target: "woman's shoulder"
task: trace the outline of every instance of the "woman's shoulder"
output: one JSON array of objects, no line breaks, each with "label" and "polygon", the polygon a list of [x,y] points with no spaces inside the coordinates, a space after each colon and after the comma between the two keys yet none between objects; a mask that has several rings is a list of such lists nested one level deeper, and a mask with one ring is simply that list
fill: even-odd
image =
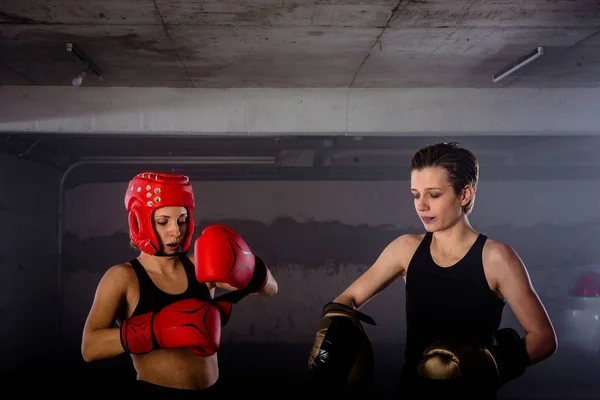
[{"label": "woman's shoulder", "polygon": [[405,233],[398,237],[394,241],[403,246],[415,247],[416,248],[422,242],[426,235],[426,234]]},{"label": "woman's shoulder", "polygon": [[105,273],[103,279],[111,280],[128,281],[136,277],[135,270],[130,262],[126,262],[122,263],[116,264],[108,268]]},{"label": "woman's shoulder", "polygon": [[389,247],[391,251],[400,255],[404,261],[407,266],[410,259],[411,259],[426,235],[424,234],[405,233],[398,237],[390,243]]},{"label": "woman's shoulder", "polygon": [[506,242],[488,237],[487,238],[483,248],[483,257],[484,263],[502,264],[514,262],[520,262],[520,259],[515,249],[510,245]]}]

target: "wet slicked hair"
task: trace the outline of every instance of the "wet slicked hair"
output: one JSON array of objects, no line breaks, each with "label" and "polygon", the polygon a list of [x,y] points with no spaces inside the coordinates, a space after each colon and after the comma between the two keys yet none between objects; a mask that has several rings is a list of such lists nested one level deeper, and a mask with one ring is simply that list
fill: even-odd
[{"label": "wet slicked hair", "polygon": [[463,210],[467,215],[471,212],[474,206],[475,194],[477,190],[479,177],[479,164],[477,159],[473,153],[456,142],[443,142],[421,148],[413,156],[409,170],[410,174],[415,170],[419,171],[429,167],[440,167],[446,170],[449,182],[458,196],[467,185],[473,186],[474,194],[467,204],[463,206]]}]

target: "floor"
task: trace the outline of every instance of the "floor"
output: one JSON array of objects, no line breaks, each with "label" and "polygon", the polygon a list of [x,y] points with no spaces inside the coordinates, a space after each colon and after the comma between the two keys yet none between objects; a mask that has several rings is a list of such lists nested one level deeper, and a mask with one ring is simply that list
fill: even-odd
[{"label": "floor", "polygon": [[[260,395],[261,400],[301,395],[311,398],[330,398],[332,390],[318,385],[307,370],[307,359],[311,344],[265,344],[250,343],[223,345],[220,354],[221,387],[226,388],[229,392],[242,390],[247,393]],[[64,356],[38,360],[4,375],[4,386],[12,386],[23,391],[37,391],[42,386],[47,394],[79,394],[91,391],[98,394],[104,390],[116,394],[124,384],[135,378],[128,356],[120,356],[114,359],[87,364],[82,361],[77,351],[64,351]],[[558,351],[555,356],[529,369],[523,377],[506,385],[499,393],[498,399],[512,400],[523,399],[600,399],[600,357]],[[401,345],[375,345],[376,368],[374,377],[366,393],[351,391],[345,394],[345,398],[393,399],[396,378],[402,364]],[[336,388],[335,393],[341,394]]]}]

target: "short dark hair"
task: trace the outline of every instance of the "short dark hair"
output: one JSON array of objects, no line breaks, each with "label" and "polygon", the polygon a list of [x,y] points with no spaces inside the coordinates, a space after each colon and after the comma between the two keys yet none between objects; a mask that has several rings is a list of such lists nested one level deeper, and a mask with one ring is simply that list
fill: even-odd
[{"label": "short dark hair", "polygon": [[[473,186],[474,194],[477,190],[479,177],[479,164],[477,159],[473,153],[456,142],[443,142],[421,148],[413,156],[409,170],[410,173],[416,170],[421,170],[428,167],[441,167],[447,171],[448,179],[454,190],[457,196],[468,185]],[[470,213],[474,207],[475,195],[469,201],[463,208],[466,214]]]}]

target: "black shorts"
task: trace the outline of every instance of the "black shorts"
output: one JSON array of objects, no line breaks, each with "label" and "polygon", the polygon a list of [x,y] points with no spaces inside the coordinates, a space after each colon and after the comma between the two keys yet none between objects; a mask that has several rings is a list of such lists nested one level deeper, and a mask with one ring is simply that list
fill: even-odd
[{"label": "black shorts", "polygon": [[215,384],[208,388],[195,390],[191,389],[183,389],[171,388],[154,384],[140,380],[136,380],[129,385],[128,390],[129,394],[137,396],[152,396],[153,399],[156,396],[167,398],[190,399],[215,399],[222,397],[221,388],[218,381]]},{"label": "black shorts", "polygon": [[400,377],[396,397],[403,400],[417,400],[443,398],[457,398],[463,400],[493,400],[497,399],[497,390],[493,388],[478,386],[476,382],[461,379],[443,380],[428,380],[415,373],[416,368],[407,368],[405,367]]}]

